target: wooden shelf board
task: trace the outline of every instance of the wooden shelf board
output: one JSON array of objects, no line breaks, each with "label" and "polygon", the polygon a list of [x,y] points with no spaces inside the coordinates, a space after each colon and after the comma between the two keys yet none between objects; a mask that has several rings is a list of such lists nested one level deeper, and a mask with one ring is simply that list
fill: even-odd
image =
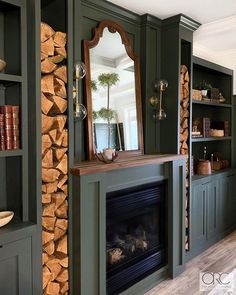
[{"label": "wooden shelf board", "polygon": [[194,104],[201,105],[210,106],[219,107],[228,108],[232,108],[232,105],[231,104],[217,103],[204,101],[192,100],[193,105]]},{"label": "wooden shelf board", "polygon": [[17,75],[13,75],[0,73],[0,83],[3,82],[3,83],[6,82],[14,82],[14,83],[16,82],[21,83],[22,81],[22,76]]},{"label": "wooden shelf board", "polygon": [[15,150],[8,150],[0,151],[0,157],[7,157],[18,156],[22,156],[23,154],[23,150],[19,149]]},{"label": "wooden shelf board", "polygon": [[155,164],[162,164],[166,162],[169,162],[177,160],[186,160],[187,156],[186,155],[164,154],[158,154],[154,155],[145,155],[129,157],[121,159],[119,159],[115,162],[108,164],[102,163],[104,162],[94,161],[86,161],[82,162],[70,169],[71,173],[74,175],[83,175],[87,174],[107,172],[109,171],[128,168],[141,166]]},{"label": "wooden shelf board", "polygon": [[214,137],[202,138],[204,137],[196,138],[192,138],[192,142],[194,143],[195,142],[202,142],[217,141],[232,140],[232,137],[230,136],[226,137]]}]

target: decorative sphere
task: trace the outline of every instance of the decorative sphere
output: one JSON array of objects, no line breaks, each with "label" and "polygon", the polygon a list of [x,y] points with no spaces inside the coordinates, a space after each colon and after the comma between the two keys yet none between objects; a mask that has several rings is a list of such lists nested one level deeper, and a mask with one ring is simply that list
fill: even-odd
[{"label": "decorative sphere", "polygon": [[74,113],[74,117],[75,121],[80,121],[86,118],[87,114],[87,111],[84,105],[83,104],[79,104],[79,106],[77,106],[76,111]]},{"label": "decorative sphere", "polygon": [[166,118],[166,114],[163,109],[162,109],[158,110],[158,111],[154,113],[153,117],[155,118],[153,119],[160,120],[164,120]]},{"label": "decorative sphere", "polygon": [[83,79],[86,74],[86,67],[84,63],[80,61],[79,61],[74,64],[75,78],[80,80]]}]

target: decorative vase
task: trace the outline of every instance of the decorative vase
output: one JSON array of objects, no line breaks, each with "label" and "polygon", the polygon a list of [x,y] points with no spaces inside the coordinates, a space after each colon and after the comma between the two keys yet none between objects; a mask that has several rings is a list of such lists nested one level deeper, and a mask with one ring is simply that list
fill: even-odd
[{"label": "decorative vase", "polygon": [[0,59],[0,72],[4,70],[6,66],[6,62],[4,60]]},{"label": "decorative vase", "polygon": [[115,153],[115,149],[109,148],[105,148],[104,150],[103,148],[103,153],[105,157],[109,160],[112,160]]},{"label": "decorative vase", "polygon": [[203,97],[207,97],[208,90],[201,90],[202,94]]}]

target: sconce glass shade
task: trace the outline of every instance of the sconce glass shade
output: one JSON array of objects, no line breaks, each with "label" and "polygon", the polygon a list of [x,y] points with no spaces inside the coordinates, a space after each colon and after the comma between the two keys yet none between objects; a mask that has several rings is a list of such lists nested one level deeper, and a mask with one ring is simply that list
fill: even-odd
[{"label": "sconce glass shade", "polygon": [[83,79],[86,74],[86,67],[84,63],[80,61],[76,61],[78,62],[75,62],[74,67],[75,75],[75,79],[81,80],[82,79]]},{"label": "sconce glass shade", "polygon": [[85,119],[87,115],[87,111],[84,105],[79,103],[80,104],[76,105],[76,109],[74,113],[74,120],[77,121],[81,121]]},{"label": "sconce glass shade", "polygon": [[166,118],[166,114],[163,109],[162,109],[155,111],[155,112],[153,116],[154,119],[159,120],[164,120]]}]

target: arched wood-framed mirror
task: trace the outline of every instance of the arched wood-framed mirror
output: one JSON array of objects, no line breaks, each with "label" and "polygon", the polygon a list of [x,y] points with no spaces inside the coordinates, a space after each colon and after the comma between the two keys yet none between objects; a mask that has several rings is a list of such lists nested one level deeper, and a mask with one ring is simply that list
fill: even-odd
[{"label": "arched wood-framed mirror", "polygon": [[141,97],[140,68],[139,57],[135,54],[125,31],[119,24],[109,20],[104,20],[97,27],[93,29],[93,40],[83,40],[84,60],[87,70],[85,81],[86,85],[87,126],[88,154],[88,159],[92,160],[96,151],[101,151],[105,148],[114,148],[119,153],[119,157],[123,157],[143,154],[143,136],[142,113]]}]

